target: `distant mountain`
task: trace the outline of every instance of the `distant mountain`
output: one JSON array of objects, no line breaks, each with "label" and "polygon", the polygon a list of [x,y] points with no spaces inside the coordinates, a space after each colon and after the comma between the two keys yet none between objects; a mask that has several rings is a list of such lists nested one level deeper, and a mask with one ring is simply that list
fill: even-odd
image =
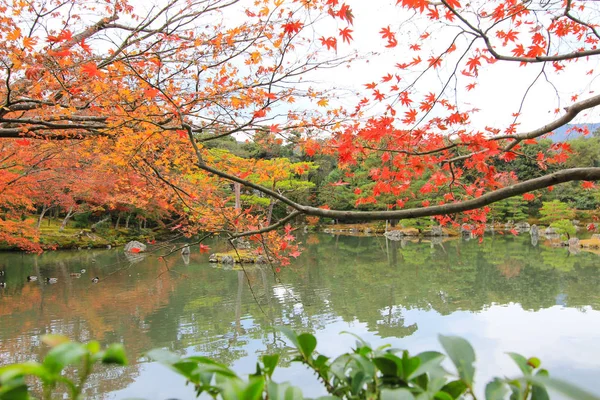
[{"label": "distant mountain", "polygon": [[554,142],[560,142],[577,138],[583,135],[574,130],[569,132],[569,129],[575,127],[582,127],[587,126],[589,130],[590,134],[600,128],[600,123],[589,123],[585,124],[568,124],[554,131],[554,133],[548,137]]}]

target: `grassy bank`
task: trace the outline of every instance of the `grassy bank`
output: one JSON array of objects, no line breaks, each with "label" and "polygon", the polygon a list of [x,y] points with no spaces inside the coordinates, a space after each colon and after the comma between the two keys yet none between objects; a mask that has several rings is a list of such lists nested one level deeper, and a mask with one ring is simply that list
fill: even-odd
[{"label": "grassy bank", "polygon": [[[48,220],[43,222],[39,230],[39,242],[42,247],[47,250],[72,249],[85,248],[103,248],[120,246],[132,240],[144,241],[155,239],[158,233],[148,229],[126,228],[116,229],[104,226],[97,229],[75,227],[73,223],[70,224],[62,230],[60,230],[61,221],[57,220]],[[21,251],[18,247],[9,245],[5,243],[0,242],[0,250],[5,251]]]}]

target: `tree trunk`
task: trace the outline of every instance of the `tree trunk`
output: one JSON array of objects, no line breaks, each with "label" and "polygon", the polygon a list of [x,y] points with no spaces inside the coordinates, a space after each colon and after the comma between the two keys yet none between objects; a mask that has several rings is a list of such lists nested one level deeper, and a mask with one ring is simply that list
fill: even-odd
[{"label": "tree trunk", "polygon": [[59,231],[63,231],[65,228],[67,224],[69,219],[71,218],[74,213],[73,212],[73,206],[71,206],[68,211],[67,214],[63,220],[59,229]]},{"label": "tree trunk", "polygon": [[42,209],[42,211],[39,217],[37,225],[37,229],[40,229],[43,218],[46,213],[51,207],[52,206],[48,207],[45,204]]},{"label": "tree trunk", "polygon": [[118,215],[115,225],[115,230],[119,229],[119,226],[121,217],[121,213],[118,213]]},{"label": "tree trunk", "polygon": [[91,231],[94,232],[95,232],[96,227],[104,222],[105,222],[111,218],[110,215],[93,224],[92,225],[90,228]]},{"label": "tree trunk", "polygon": [[128,214],[126,219],[126,223],[125,228],[129,229],[127,228],[129,228],[129,223],[131,215],[132,214]]},{"label": "tree trunk", "polygon": [[271,225],[271,222],[273,210],[275,202],[271,199],[271,201],[270,201],[267,213],[267,226]]},{"label": "tree trunk", "polygon": [[235,203],[235,209],[238,210],[241,208],[241,184],[236,182],[234,183]]}]

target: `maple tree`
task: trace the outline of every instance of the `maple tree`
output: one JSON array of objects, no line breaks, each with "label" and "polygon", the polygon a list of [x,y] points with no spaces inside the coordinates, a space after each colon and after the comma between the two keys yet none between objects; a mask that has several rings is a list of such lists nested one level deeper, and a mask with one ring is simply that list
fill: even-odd
[{"label": "maple tree", "polygon": [[[491,204],[518,194],[531,201],[532,191],[569,181],[582,180],[586,189],[593,189],[592,181],[600,179],[599,168],[562,168],[572,150],[566,143],[555,143],[535,156],[541,172],[554,165],[554,171],[521,183],[513,172],[496,168],[497,162],[510,164],[540,138],[600,104],[600,95],[593,95],[593,66],[600,34],[592,18],[598,4],[580,1],[524,2],[515,1],[399,0],[391,3],[412,25],[406,32],[401,20],[370,27],[382,39],[371,46],[395,55],[381,76],[358,76],[365,84],[355,101],[342,96],[341,92],[316,83],[319,71],[345,71],[347,65],[357,65],[370,56],[353,53],[357,35],[352,1],[333,0],[211,0],[165,1],[150,8],[120,0],[97,3],[80,0],[16,2],[1,0],[0,61],[0,200],[5,214],[0,218],[1,241],[14,236],[20,216],[40,205],[41,173],[54,181],[62,179],[61,168],[79,169],[86,183],[71,181],[71,186],[93,188],[61,202],[65,212],[83,201],[110,209],[141,209],[156,219],[180,221],[174,228],[190,235],[200,231],[220,231],[234,237],[247,236],[259,242],[268,236],[277,256],[296,255],[299,248],[291,245],[291,227],[281,236],[272,232],[301,215],[349,220],[399,219],[435,216],[442,224],[472,221],[481,233]],[[278,189],[275,182],[305,173],[310,168],[283,161],[239,159],[209,148],[210,142],[232,136],[245,138],[262,146],[274,141],[294,144],[307,160],[316,153],[335,157],[344,176],[332,185],[354,193],[357,205],[384,203],[387,210],[361,211],[330,209],[327,204],[307,204]],[[490,76],[510,80],[499,68],[510,64],[534,73],[531,79],[517,87],[520,97],[504,120],[487,125],[476,121],[477,115],[489,115],[496,110],[470,105],[469,94],[476,93]],[[538,128],[520,130],[537,86],[575,74],[581,80],[567,97],[554,86],[555,116],[549,116]],[[355,171],[374,159],[379,161],[367,172],[372,184],[365,190],[356,186]],[[267,205],[239,203],[242,189],[257,191],[271,199]],[[278,201],[289,213],[273,223],[268,208]]]}]

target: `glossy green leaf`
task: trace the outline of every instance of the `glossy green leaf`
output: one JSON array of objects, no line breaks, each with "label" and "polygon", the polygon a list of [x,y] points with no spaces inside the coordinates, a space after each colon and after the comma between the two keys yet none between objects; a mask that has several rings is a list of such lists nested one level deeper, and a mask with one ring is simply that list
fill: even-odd
[{"label": "glossy green leaf", "polygon": [[30,398],[27,386],[23,380],[20,380],[11,382],[0,387],[0,400],[29,400]]},{"label": "glossy green leaf", "polygon": [[460,397],[467,389],[467,387],[465,383],[459,380],[455,380],[448,383],[442,387],[442,391],[446,392],[447,393],[454,399],[456,399]]},{"label": "glossy green leaf", "polygon": [[551,389],[564,395],[571,399],[582,400],[600,400],[600,397],[594,394],[590,393],[567,382],[545,376],[535,375],[530,375],[522,378],[521,380],[528,383]]},{"label": "glossy green leaf", "polygon": [[293,386],[286,382],[284,383],[278,384],[274,382],[269,382],[267,388],[268,396],[270,400],[302,400],[303,398],[302,392],[300,388]]},{"label": "glossy green leaf", "polygon": [[502,381],[497,378],[490,382],[486,385],[485,392],[486,400],[504,400],[509,392],[509,389],[506,384]]},{"label": "glossy green leaf", "polygon": [[452,396],[451,397],[448,393],[441,391],[439,391],[434,394],[434,399],[437,400],[454,400]]},{"label": "glossy green leaf", "polygon": [[304,333],[297,336],[297,339],[300,352],[307,358],[311,358],[312,354],[316,348],[317,342],[316,338],[312,334]]},{"label": "glossy green leaf", "polygon": [[379,357],[372,359],[375,365],[383,375],[388,376],[394,376],[394,377],[398,376],[398,366],[394,361],[387,357]]},{"label": "glossy green leaf", "polygon": [[410,357],[408,351],[403,352],[402,362],[403,372],[403,376],[407,381],[411,375],[417,370],[419,366],[421,361],[418,357]]},{"label": "glossy green leaf", "polygon": [[294,331],[287,327],[283,326],[276,328],[285,335],[292,343],[299,351],[300,349],[300,345],[298,341],[298,336]]},{"label": "glossy green leaf", "polygon": [[263,355],[262,360],[264,368],[264,372],[266,376],[271,377],[274,371],[278,364],[279,360],[279,355],[277,354],[273,354],[275,355]]},{"label": "glossy green leaf", "polygon": [[524,375],[530,375],[532,371],[532,368],[528,363],[527,359],[523,356],[517,353],[514,353],[511,352],[507,353],[515,362]]},{"label": "glossy green leaf", "polygon": [[468,386],[472,386],[475,372],[474,364],[475,360],[475,354],[473,349],[469,342],[460,337],[439,335],[439,339],[446,352],[456,367],[460,377]]},{"label": "glossy green leaf", "polygon": [[70,342],[66,342],[56,346],[51,349],[43,360],[43,364],[46,369],[52,373],[57,374],[66,366],[78,363],[87,352],[85,346],[79,343]]},{"label": "glossy green leaf", "polygon": [[100,343],[97,341],[91,341],[86,344],[85,345],[86,348],[88,352],[92,355],[94,355],[101,351]]},{"label": "glossy green leaf", "polygon": [[445,355],[438,352],[430,351],[421,353],[416,356],[420,361],[418,368],[411,373],[408,378],[411,379],[422,374],[430,372],[433,369],[439,367],[439,366],[445,357]]},{"label": "glossy green leaf", "polygon": [[9,382],[19,378],[23,376],[30,375],[36,376],[44,380],[47,380],[51,378],[51,374],[42,364],[35,362],[26,362],[24,363],[16,364],[0,367],[0,385],[5,385]]},{"label": "glossy green leaf", "polygon": [[380,399],[383,400],[414,400],[415,398],[413,394],[407,389],[399,388],[401,389],[382,389]]},{"label": "glossy green leaf", "polygon": [[357,341],[357,347],[366,347],[371,348],[371,346],[368,342],[364,341],[361,337],[352,332],[344,331],[343,331],[339,333],[342,334],[347,334],[353,336]]},{"label": "glossy green leaf", "polygon": [[123,345],[119,343],[115,343],[110,345],[104,352],[104,354],[101,360],[103,364],[114,364],[118,365],[123,366],[127,365],[127,360],[125,352]]},{"label": "glossy green leaf", "polygon": [[550,396],[545,388],[539,385],[532,385],[531,392],[531,400],[550,400]]}]

